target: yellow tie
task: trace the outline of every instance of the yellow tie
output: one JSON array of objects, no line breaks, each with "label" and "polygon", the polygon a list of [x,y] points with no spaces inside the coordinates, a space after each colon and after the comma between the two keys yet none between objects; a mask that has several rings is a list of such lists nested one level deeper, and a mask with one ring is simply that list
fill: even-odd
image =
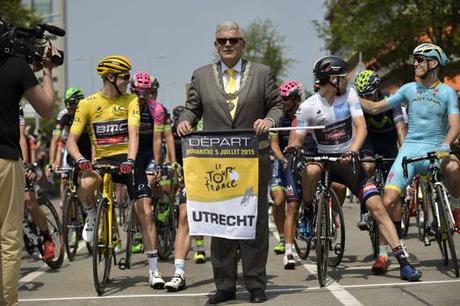
[{"label": "yellow tie", "polygon": [[[231,94],[232,93],[236,92],[236,81],[234,73],[235,73],[234,69],[230,68],[228,70],[227,68],[228,77],[226,89],[226,92]],[[237,104],[238,102],[238,97],[236,97],[230,101],[225,101],[229,104],[228,105],[232,119],[234,118]]]}]

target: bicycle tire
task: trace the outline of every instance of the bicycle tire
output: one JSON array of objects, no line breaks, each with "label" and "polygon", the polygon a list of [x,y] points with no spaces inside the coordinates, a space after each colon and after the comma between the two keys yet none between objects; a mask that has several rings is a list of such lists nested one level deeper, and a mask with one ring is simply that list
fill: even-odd
[{"label": "bicycle tire", "polygon": [[[112,258],[112,250],[110,249],[108,235],[108,212],[107,199],[103,199],[99,204],[97,211],[96,219],[93,236],[93,278],[96,292],[100,295],[104,293],[110,271],[110,269]],[[98,270],[102,267],[101,271]]]},{"label": "bicycle tire", "polygon": [[[427,203],[427,199],[424,185],[421,185],[424,183],[418,182],[417,181],[416,187],[417,187],[414,192],[415,201],[416,205],[416,220],[418,235],[419,240],[423,242],[424,242],[425,237],[426,221],[427,216],[426,211]],[[418,196],[419,192],[420,193],[422,194],[422,198],[420,200]]]},{"label": "bicycle tire", "polygon": [[169,200],[168,205],[169,214],[165,220],[161,221],[158,218],[160,211],[159,202],[155,203],[154,212],[156,225],[157,229],[158,241],[158,257],[163,260],[168,260],[173,251],[174,245],[176,227],[175,223],[174,212],[174,203]]},{"label": "bicycle tire", "polygon": [[[75,197],[66,193],[66,196],[64,201],[63,224],[63,229],[64,239],[66,250],[67,256],[70,261],[73,261],[77,252],[78,247],[79,243],[79,239],[78,235],[81,230],[80,212],[78,206],[78,199]],[[71,235],[73,231],[75,231],[75,235]]]},{"label": "bicycle tire", "polygon": [[[51,202],[46,195],[41,195],[37,200],[38,205],[42,210],[46,217],[49,233],[55,246],[55,256],[50,260],[44,262],[52,269],[56,270],[60,268],[63,262],[65,249],[64,242],[62,227],[59,216],[56,210]],[[40,242],[39,247],[40,252],[43,256],[43,250],[42,245]]]},{"label": "bicycle tire", "polygon": [[325,192],[324,191],[319,194],[318,198],[316,214],[317,214],[315,237],[316,252],[317,258],[316,257],[317,265],[317,273],[318,281],[321,287],[324,287],[326,283],[327,272],[329,251],[329,236],[330,238],[329,227],[330,221],[327,207],[326,198]]},{"label": "bicycle tire", "polygon": [[[452,265],[454,269],[455,275],[458,278],[460,275],[458,261],[454,241],[452,236],[455,229],[455,227],[451,221],[448,217],[449,211],[448,212],[449,207],[447,204],[448,199],[446,197],[445,187],[438,185],[436,187],[436,197],[438,198],[440,206],[439,208],[440,216],[441,224],[442,222],[441,228],[442,232],[440,237],[444,237],[444,232],[447,238],[448,239],[443,239],[444,244],[447,240],[447,243],[449,248]],[[444,249],[447,255],[447,248]]]},{"label": "bicycle tire", "polygon": [[410,225],[410,210],[409,203],[406,202],[404,198],[401,198],[401,208],[402,212],[401,227],[401,238],[403,238],[407,237],[408,232]]},{"label": "bicycle tire", "polygon": [[328,196],[332,202],[332,215],[334,222],[329,228],[332,230],[332,236],[333,238],[330,242],[330,251],[336,256],[332,256],[329,253],[328,264],[331,267],[336,267],[340,264],[344,254],[345,244],[345,223],[342,209],[337,196],[335,192],[331,189],[329,192]]},{"label": "bicycle tire", "polygon": [[369,229],[369,235],[371,243],[372,248],[373,258],[377,258],[379,253],[379,230],[378,225],[374,218],[370,216],[369,217],[371,221],[368,223],[370,224]]},{"label": "bicycle tire", "polygon": [[128,211],[128,215],[127,219],[128,221],[126,234],[127,232],[127,238],[125,254],[126,258],[125,260],[126,264],[126,268],[129,269],[131,268],[132,250],[132,246],[134,239],[134,234],[136,230],[135,227],[135,218],[136,218],[134,210],[134,204],[133,202]]}]

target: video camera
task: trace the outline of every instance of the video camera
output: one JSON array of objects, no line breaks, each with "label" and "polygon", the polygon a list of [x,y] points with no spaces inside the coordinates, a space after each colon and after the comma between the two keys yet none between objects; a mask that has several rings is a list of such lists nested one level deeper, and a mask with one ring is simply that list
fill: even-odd
[{"label": "video camera", "polygon": [[20,54],[24,55],[26,60],[29,64],[36,63],[42,63],[46,46],[49,46],[47,55],[50,57],[55,66],[63,65],[64,53],[62,50],[58,50],[59,55],[51,55],[51,42],[45,31],[60,37],[65,36],[66,31],[56,26],[45,24],[39,24],[32,28],[9,27],[7,23],[0,18],[0,56],[8,56],[16,54]]}]

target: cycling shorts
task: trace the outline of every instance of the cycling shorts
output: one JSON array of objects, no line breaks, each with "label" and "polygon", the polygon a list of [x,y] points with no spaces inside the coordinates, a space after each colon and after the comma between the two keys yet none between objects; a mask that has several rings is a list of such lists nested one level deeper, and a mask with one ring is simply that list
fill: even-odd
[{"label": "cycling shorts", "polygon": [[402,165],[402,161],[405,156],[410,157],[416,157],[424,155],[428,152],[435,151],[439,149],[440,145],[429,144],[421,143],[410,143],[404,142],[403,146],[400,149],[396,159],[391,168],[386,181],[385,185],[385,189],[392,189],[398,191],[399,193],[406,188],[416,174],[420,174],[425,175],[428,171],[429,165],[429,161],[425,160],[417,162],[412,163],[407,165],[408,174],[407,178],[404,178],[403,168]]},{"label": "cycling shorts", "polygon": [[285,168],[280,160],[274,160],[273,162],[271,190],[284,190],[286,193],[286,199],[287,203],[296,202],[298,203],[300,201],[299,190],[299,184],[295,180],[293,175],[291,171],[289,171]]},{"label": "cycling shorts", "polygon": [[384,157],[385,158],[396,158],[398,153],[398,149],[396,139],[372,138],[368,136],[365,141],[360,151],[360,158],[369,157],[374,157],[376,154]]},{"label": "cycling shorts", "polygon": [[[151,191],[149,185],[143,183],[143,176],[145,176],[145,168],[140,172],[137,164],[141,162],[136,161],[135,167],[134,182],[133,181],[133,176],[129,174],[112,174],[112,178],[113,182],[122,184],[126,185],[130,198],[130,199],[135,201],[141,198],[150,197],[151,195]],[[97,160],[97,164],[118,166],[127,159],[127,155],[123,154],[108,157],[104,157]],[[98,172],[102,178],[103,174],[101,171],[96,170],[94,171]],[[147,180],[145,178],[145,183]]]}]

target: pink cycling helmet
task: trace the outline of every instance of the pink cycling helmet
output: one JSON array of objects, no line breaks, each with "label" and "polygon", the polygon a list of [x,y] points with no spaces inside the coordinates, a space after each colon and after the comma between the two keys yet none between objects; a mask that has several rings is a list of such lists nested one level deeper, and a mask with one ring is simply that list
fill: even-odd
[{"label": "pink cycling helmet", "polygon": [[283,97],[288,97],[292,95],[297,95],[301,96],[303,90],[302,87],[301,83],[299,81],[291,80],[286,80],[288,81],[284,81],[279,87],[278,90],[279,94]]},{"label": "pink cycling helmet", "polygon": [[131,82],[131,92],[136,94],[137,95],[146,98],[149,94],[152,83],[151,79],[149,74],[144,72],[138,72],[134,74],[134,75]]}]

